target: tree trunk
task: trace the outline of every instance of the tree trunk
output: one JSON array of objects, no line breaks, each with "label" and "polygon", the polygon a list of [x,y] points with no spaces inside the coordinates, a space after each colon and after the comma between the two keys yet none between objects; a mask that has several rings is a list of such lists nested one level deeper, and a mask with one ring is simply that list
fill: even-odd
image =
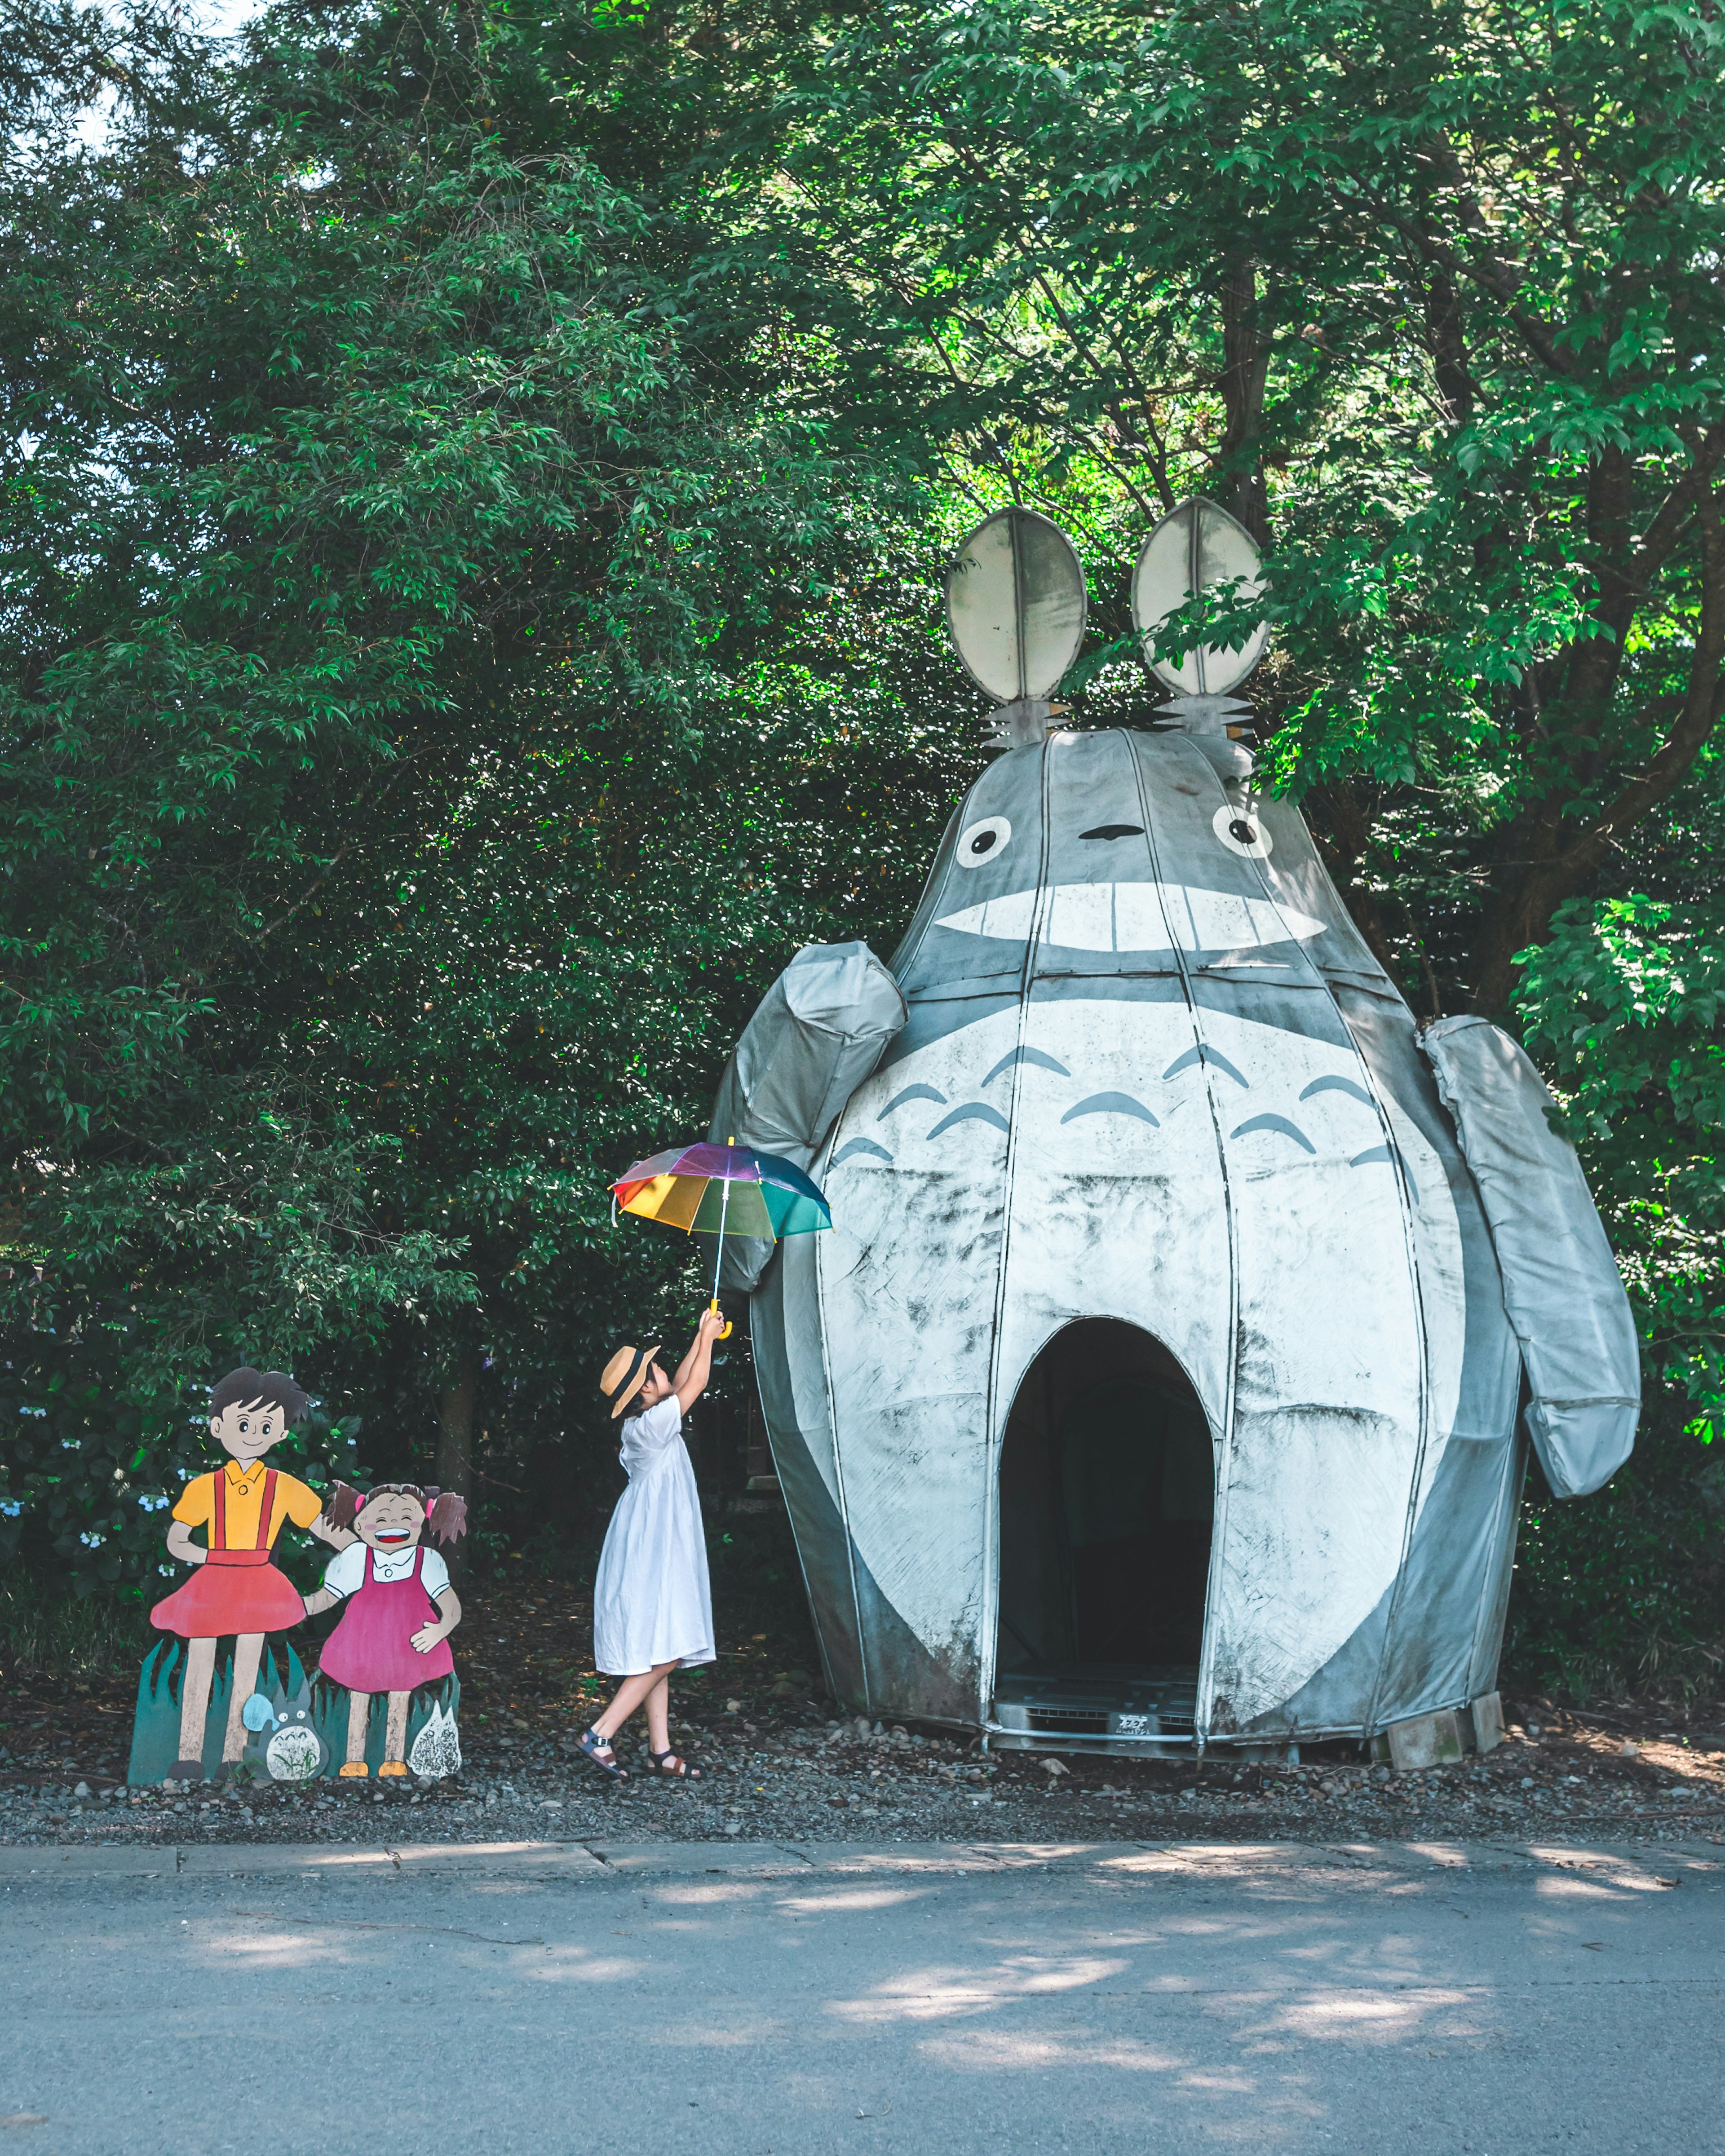
[{"label": "tree trunk", "polygon": [[[439,1433],[436,1477],[439,1487],[465,1497],[470,1507],[470,1527],[477,1509],[473,1483],[473,1429],[480,1373],[477,1356],[470,1352],[463,1353],[439,1394]],[[465,1553],[462,1540],[451,1543],[444,1552],[454,1576],[465,1568]]]},{"label": "tree trunk", "polygon": [[1471,424],[1474,413],[1474,390],[1468,368],[1462,316],[1453,280],[1445,270],[1432,272],[1425,287],[1425,321],[1428,346],[1433,357],[1435,384],[1450,424],[1458,429]]},{"label": "tree trunk", "polygon": [[1518,973],[1515,954],[1546,937],[1557,900],[1541,906],[1524,891],[1520,891],[1490,911],[1476,942],[1477,960],[1471,999],[1474,1012],[1495,1020],[1502,1019],[1511,1004]]},{"label": "tree trunk", "polygon": [[1665,735],[1661,746],[1584,830],[1566,830],[1563,796],[1552,793],[1534,814],[1504,828],[1499,835],[1498,860],[1506,870],[1517,864],[1498,887],[1498,897],[1482,928],[1473,998],[1475,1010],[1491,1016],[1509,1005],[1516,980],[1515,953],[1547,938],[1557,906],[1583,891],[1605,865],[1625,834],[1684,783],[1725,715],[1725,519],[1710,500],[1702,505],[1701,607],[1685,695],[1660,699],[1640,716]]},{"label": "tree trunk", "polygon": [[1312,787],[1305,805],[1307,822],[1318,850],[1353,920],[1374,956],[1394,982],[1398,977],[1397,960],[1375,900],[1364,881],[1364,858],[1371,835],[1372,813],[1362,801],[1354,781],[1344,779]]},{"label": "tree trunk", "polygon": [[1255,265],[1246,262],[1230,268],[1223,280],[1224,370],[1220,385],[1225,414],[1224,432],[1218,457],[1222,500],[1261,549],[1268,549],[1270,540],[1266,484],[1261,459],[1260,436],[1271,352],[1268,341],[1260,338],[1257,322],[1258,280]]}]

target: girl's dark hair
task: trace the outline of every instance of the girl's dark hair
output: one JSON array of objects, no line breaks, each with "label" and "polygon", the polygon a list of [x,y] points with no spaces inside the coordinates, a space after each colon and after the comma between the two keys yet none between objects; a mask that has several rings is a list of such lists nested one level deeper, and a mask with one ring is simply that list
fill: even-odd
[{"label": "girl's dark hair", "polygon": [[220,1416],[229,1405],[277,1407],[289,1425],[297,1421],[305,1410],[309,1398],[291,1376],[281,1372],[261,1372],[249,1366],[241,1366],[223,1378],[213,1389],[209,1410],[212,1416]]},{"label": "girl's dark hair", "polygon": [[351,1530],[363,1504],[380,1494],[399,1494],[413,1498],[427,1509],[427,1531],[438,1541],[448,1543],[466,1532],[466,1503],[459,1495],[441,1491],[437,1486],[420,1486],[400,1482],[382,1482],[364,1494],[338,1481],[332,1486],[324,1506],[324,1517],[333,1527]]}]

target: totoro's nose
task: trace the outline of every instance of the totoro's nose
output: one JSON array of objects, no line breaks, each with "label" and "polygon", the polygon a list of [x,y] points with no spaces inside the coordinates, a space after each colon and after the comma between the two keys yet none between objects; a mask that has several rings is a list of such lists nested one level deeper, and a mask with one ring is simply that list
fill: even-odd
[{"label": "totoro's nose", "polygon": [[1142,835],[1144,826],[1128,824],[1109,824],[1098,826],[1079,834],[1081,840],[1111,840],[1133,835]]}]

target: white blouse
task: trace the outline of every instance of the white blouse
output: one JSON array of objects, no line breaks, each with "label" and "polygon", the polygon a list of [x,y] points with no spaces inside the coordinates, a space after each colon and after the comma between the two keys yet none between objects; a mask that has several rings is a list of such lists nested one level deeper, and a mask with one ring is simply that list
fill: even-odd
[{"label": "white blouse", "polygon": [[[344,1599],[364,1584],[368,1545],[357,1540],[338,1553],[327,1565],[323,1578],[324,1589]],[[410,1575],[419,1546],[411,1545],[392,1554],[372,1549],[373,1576],[379,1583],[393,1584]],[[449,1588],[451,1582],[445,1558],[434,1549],[425,1549],[419,1578],[428,1594],[434,1596]]]}]

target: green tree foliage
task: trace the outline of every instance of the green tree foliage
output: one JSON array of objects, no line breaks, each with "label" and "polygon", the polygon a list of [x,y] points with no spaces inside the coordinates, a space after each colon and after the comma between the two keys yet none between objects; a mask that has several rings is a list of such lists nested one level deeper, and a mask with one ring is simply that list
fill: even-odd
[{"label": "green tree foliage", "polygon": [[[1142,10],[993,0],[981,8],[879,8],[739,33],[747,99],[689,172],[730,291],[831,357],[808,394],[833,401],[848,433],[911,449],[913,422],[952,494],[1039,497],[1083,535],[1101,631],[1077,674],[1079,710],[1119,716],[1127,564],[1149,520],[1194,488],[1223,498],[1268,549],[1277,644],[1254,687],[1274,782],[1297,792],[1360,926],[1422,1011],[1471,1003],[1519,1026],[1567,1098],[1650,1345],[1649,1372],[1706,1419],[1720,1414],[1718,1096],[1681,1077],[1702,1066],[1716,1016],[1706,970],[1717,946],[1725,576],[1720,518],[1725,412],[1717,260],[1722,215],[1719,28],[1707,9],[1357,7],[1348,0]],[[650,68],[647,18],[618,25],[575,80],[614,86]],[[698,33],[685,22],[679,77],[691,112],[715,105]],[[1656,1017],[1628,1011],[1626,968],[1662,988]],[[1666,1080],[1632,1076],[1669,1053]]]},{"label": "green tree foliage", "polygon": [[1717,1155],[1725,1112],[1725,912],[1717,899],[1686,909],[1668,900],[1634,897],[1566,904],[1548,944],[1527,956],[1521,1002],[1526,1040],[1558,1086],[1593,1187],[1604,1196],[1615,1244],[1642,1320],[1650,1374],[1674,1384],[1696,1405],[1692,1431],[1708,1443],[1725,1435],[1725,1315],[1718,1303],[1725,1245],[1725,1189]]},{"label": "green tree foliage", "polygon": [[[756,990],[860,873],[891,909],[944,804],[940,782],[898,819],[877,789],[913,749],[901,703],[853,696],[848,721],[884,734],[865,772],[837,741],[831,684],[861,676],[858,605],[904,610],[892,572],[861,602],[829,580],[870,534],[860,489],[811,427],[732,398],[656,275],[646,213],[578,156],[512,144],[498,122],[484,25],[454,14],[354,18],[343,44],[305,45],[290,15],[264,24],[239,69],[180,54],[176,95],[123,101],[100,148],[79,145],[80,75],[6,182],[0,343],[16,427],[5,475],[4,907],[0,1087],[8,1113],[8,1504],[92,1584],[151,1569],[156,1496],[199,1452],[195,1386],[241,1358],[292,1365],[371,1412],[370,1456],[432,1467],[437,1417],[449,1479],[465,1481],[482,1364],[527,1424],[561,1437],[611,1325],[660,1314],[667,1253],[608,1224],[603,1183],[634,1156],[701,1123],[718,1062]],[[794,705],[762,701],[758,663],[792,612],[827,685]],[[792,800],[814,793],[856,856],[809,866]]]},{"label": "green tree foliage", "polygon": [[[1315,804],[1363,922],[1385,952],[1442,942],[1448,988],[1494,1012],[1509,1004],[1515,955],[1611,865],[1614,847],[1684,783],[1720,717],[1725,578],[1717,479],[1725,443],[1720,283],[1720,29],[1706,8],[1645,11],[1605,0],[1566,9],[1325,0],[1142,9],[993,0],[983,6],[874,8],[808,41],[803,63],[738,155],[732,250],[803,333],[827,340],[854,426],[891,434],[913,409],[929,440],[1045,493],[1080,456],[1108,470],[1141,520],[1198,485],[1219,494],[1270,546],[1281,661],[1261,687],[1282,781],[1341,797]],[[1362,861],[1410,785],[1442,788],[1450,920],[1382,918]]]},{"label": "green tree foliage", "polygon": [[[912,411],[955,487],[986,480],[1056,508],[1086,501],[1105,644],[1127,639],[1122,557],[1152,516],[1198,489],[1220,497],[1266,547],[1276,647],[1255,686],[1273,782],[1296,792],[1361,928],[1422,1010],[1471,1005],[1523,1028],[1570,1111],[1648,1342],[1650,1452],[1607,1500],[1535,1512],[1529,1582],[1548,1610],[1604,1610],[1591,1666],[1652,1656],[1720,1625],[1719,1572],[1704,1561],[1696,1466],[1666,1426],[1720,1427],[1720,1105],[1715,1067],[1719,720],[1725,707],[1725,376],[1717,264],[1725,210],[1720,28],[1707,8],[1647,11],[1605,0],[1563,8],[1276,0],[1162,10],[988,0],[982,7],[878,7],[814,24],[730,146],[701,168],[729,270],[830,355],[850,428],[894,438]],[[1563,1627],[1522,1632],[1553,1667]],[[1245,619],[1213,609],[1213,634]]]},{"label": "green tree foliage", "polygon": [[602,1342],[683,1324],[698,1265],[639,1223],[610,1224],[603,1186],[632,1157],[701,1128],[720,1063],[761,989],[801,941],[860,935],[889,950],[981,743],[974,701],[935,641],[929,588],[942,549],[984,507],[1034,499],[1077,531],[1092,572],[1094,633],[1073,684],[1080,724],[1130,720],[1148,702],[1125,601],[1127,567],[1152,519],[1193,490],[1220,497],[1266,544],[1277,639],[1254,688],[1273,782],[1298,793],[1361,927],[1422,1010],[1471,1004],[1521,1026],[1562,1098],[1623,1260],[1648,1347],[1652,1443],[1606,1499],[1532,1513],[1520,1637],[1572,1676],[1693,1647],[1717,1622],[1719,1578],[1695,1562],[1697,1444],[1720,1426],[1717,737],[1725,638],[1719,29],[1708,9],[1333,1],[839,8],[756,0],[727,12],[280,0],[233,50],[204,46],[167,16],[34,8],[0,61],[13,159],[0,182],[0,363],[14,428],[0,449],[1,1092],[8,1118],[0,1524],[96,1584],[150,1577],[159,1495],[198,1454],[196,1386],[239,1357],[292,1363],[341,1408],[305,1457],[441,1474],[522,1531],[607,1498],[588,1378]]},{"label": "green tree foliage", "polygon": [[1725,1253],[1725,1179],[1718,1160],[1725,1094],[1720,1024],[1725,927],[1707,828],[1679,825],[1669,856],[1635,864],[1660,895],[1572,901],[1559,910],[1550,942],[1527,955],[1519,1000],[1526,1040],[1556,1087],[1616,1250],[1643,1337],[1646,1399],[1635,1455],[1604,1493],[1582,1504],[1558,1505],[1535,1483],[1523,1527],[1512,1621],[1512,1655],[1519,1666],[1583,1691],[1633,1673],[1676,1687],[1717,1686],[1725,1573],[1719,1555],[1720,1514],[1725,1511],[1725,1332],[1719,1286]]}]

